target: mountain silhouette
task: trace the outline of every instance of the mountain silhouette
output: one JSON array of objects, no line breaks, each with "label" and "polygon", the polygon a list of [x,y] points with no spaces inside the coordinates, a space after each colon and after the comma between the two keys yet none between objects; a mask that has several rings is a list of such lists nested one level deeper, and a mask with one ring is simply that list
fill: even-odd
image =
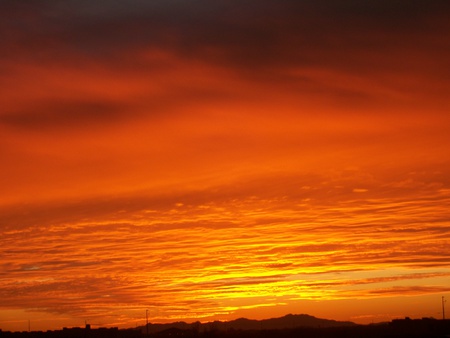
[{"label": "mountain silhouette", "polygon": [[[148,326],[149,333],[156,333],[168,330],[173,328],[183,330],[194,330],[202,332],[218,330],[222,331],[233,330],[272,330],[304,327],[315,328],[347,327],[352,326],[356,326],[357,324],[347,321],[338,321],[318,318],[305,314],[293,315],[295,314],[289,314],[282,317],[260,320],[255,320],[244,318],[239,318],[235,320],[223,322],[221,321],[215,321],[206,323],[194,322],[195,323],[178,322],[162,324],[155,324],[149,323]],[[146,331],[146,327],[144,326],[139,327],[144,334]]]}]

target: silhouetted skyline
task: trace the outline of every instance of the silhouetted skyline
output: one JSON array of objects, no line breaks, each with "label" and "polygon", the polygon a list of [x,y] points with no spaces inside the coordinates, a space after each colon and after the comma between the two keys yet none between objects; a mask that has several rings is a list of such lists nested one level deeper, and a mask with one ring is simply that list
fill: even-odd
[{"label": "silhouetted skyline", "polygon": [[275,318],[258,321],[242,318],[228,322],[215,321],[208,323],[197,322],[193,323],[178,322],[165,324],[148,324],[144,327],[138,327],[133,329],[105,328],[93,328],[88,323],[83,327],[63,328],[62,330],[17,332],[0,331],[1,337],[12,338],[24,337],[31,338],[35,337],[62,338],[84,337],[119,338],[164,337],[252,337],[310,337],[315,338],[334,337],[353,337],[357,336],[368,337],[393,337],[440,338],[447,337],[450,330],[450,320],[438,320],[431,318],[412,319],[408,317],[383,323],[363,325],[316,318],[305,314],[299,315],[290,314],[280,318]]}]

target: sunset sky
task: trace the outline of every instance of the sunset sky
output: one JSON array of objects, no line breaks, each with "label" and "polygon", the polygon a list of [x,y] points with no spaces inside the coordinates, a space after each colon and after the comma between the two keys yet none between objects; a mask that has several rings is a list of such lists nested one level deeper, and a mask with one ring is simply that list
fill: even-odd
[{"label": "sunset sky", "polygon": [[75,326],[118,326],[122,328],[145,324],[146,309],[151,322],[232,320],[241,317],[259,319],[304,313],[323,318],[368,323],[406,317],[442,317],[442,295],[450,299],[450,36],[450,1],[390,0],[63,0],[4,0],[0,2],[0,269],[0,330],[32,330],[58,329]]}]

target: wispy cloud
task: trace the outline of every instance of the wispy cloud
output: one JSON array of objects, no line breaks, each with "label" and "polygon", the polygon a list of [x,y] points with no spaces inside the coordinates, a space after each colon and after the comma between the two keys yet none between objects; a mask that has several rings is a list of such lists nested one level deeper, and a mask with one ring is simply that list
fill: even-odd
[{"label": "wispy cloud", "polygon": [[[178,314],[193,312],[203,318],[230,311],[228,303],[234,299],[258,299],[254,307],[279,299],[279,302],[294,302],[300,299],[315,299],[352,297],[369,298],[379,295],[412,295],[448,292],[446,285],[450,275],[447,262],[450,254],[443,239],[448,237],[447,213],[450,199],[448,194],[429,190],[413,196],[404,195],[381,198],[371,196],[370,189],[357,201],[351,188],[331,203],[322,203],[326,200],[317,196],[329,192],[327,187],[321,191],[309,192],[316,197],[305,202],[305,196],[288,195],[274,196],[268,188],[266,197],[242,196],[239,191],[213,196],[202,193],[172,197],[156,204],[151,198],[136,200],[127,206],[127,200],[120,199],[79,207],[84,213],[76,218],[69,205],[61,213],[71,217],[61,220],[51,206],[36,210],[33,224],[14,231],[4,230],[1,295],[6,306],[32,308],[37,310],[90,316],[113,313],[116,306],[132,307],[139,311],[148,306],[157,307],[160,318],[177,318]],[[9,221],[20,218],[19,214],[8,216]],[[428,280],[436,284],[427,286],[421,283]],[[384,270],[387,275],[371,277]]]}]

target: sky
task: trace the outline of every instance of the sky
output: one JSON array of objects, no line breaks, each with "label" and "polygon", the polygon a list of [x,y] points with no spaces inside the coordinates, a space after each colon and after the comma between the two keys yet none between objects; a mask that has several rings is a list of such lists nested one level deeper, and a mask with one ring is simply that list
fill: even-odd
[{"label": "sky", "polygon": [[442,297],[450,298],[450,41],[449,2],[445,0],[333,0],[215,0],[109,0],[21,1],[5,0],[0,3],[2,18],[0,25],[0,329],[18,331],[55,329],[85,325],[128,328],[153,322],[232,320],[241,317],[260,319],[303,313],[323,318],[369,323],[401,318],[442,317]]}]

